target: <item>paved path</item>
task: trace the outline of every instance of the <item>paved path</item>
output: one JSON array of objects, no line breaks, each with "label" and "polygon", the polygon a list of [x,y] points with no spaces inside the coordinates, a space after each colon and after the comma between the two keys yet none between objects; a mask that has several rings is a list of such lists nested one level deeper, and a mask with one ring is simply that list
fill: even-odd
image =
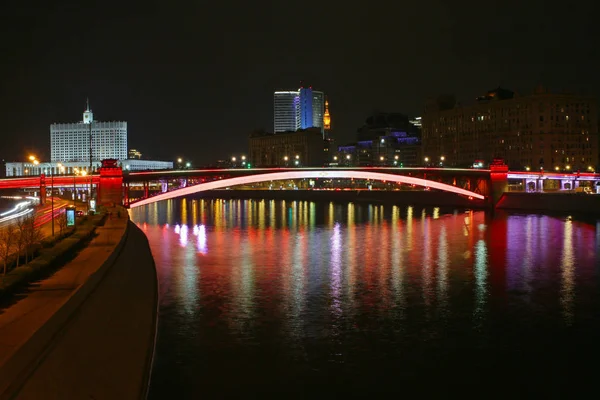
[{"label": "paved path", "polygon": [[[25,366],[20,366],[26,374],[0,370],[0,374],[6,372],[9,377],[0,375],[0,398],[16,397],[26,399],[135,399],[145,392],[149,362],[154,343],[157,296],[157,285],[154,264],[146,237],[136,226],[130,223],[128,236],[120,253],[97,286],[78,308],[72,312],[68,321],[46,345],[43,356]],[[20,352],[14,350],[24,341],[18,336],[31,336],[37,325],[47,321],[83,282],[106,260],[125,230],[125,218],[118,220],[113,218],[98,230],[99,235],[78,257],[42,284],[30,295],[0,315],[0,365],[19,367]]]}]

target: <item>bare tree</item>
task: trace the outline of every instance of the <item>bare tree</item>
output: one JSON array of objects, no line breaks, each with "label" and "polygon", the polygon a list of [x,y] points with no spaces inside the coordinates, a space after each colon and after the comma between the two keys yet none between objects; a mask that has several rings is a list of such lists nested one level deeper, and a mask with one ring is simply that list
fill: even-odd
[{"label": "bare tree", "polygon": [[59,235],[63,236],[62,235],[64,232],[67,226],[67,222],[65,213],[62,209],[57,220],[59,228]]},{"label": "bare tree", "polygon": [[33,248],[36,244],[40,242],[43,237],[39,226],[36,225],[35,215],[31,214],[26,217],[25,228],[25,263],[29,262],[29,258],[30,254],[33,259]]},{"label": "bare tree", "polygon": [[11,224],[0,230],[0,257],[3,262],[3,274],[5,275],[7,271],[7,266],[8,260],[11,255],[14,245],[16,230],[15,225]]},{"label": "bare tree", "polygon": [[22,253],[25,247],[26,239],[26,235],[27,217],[23,216],[16,219],[15,230],[16,230],[15,235],[16,266],[17,268],[20,263],[21,252]]}]

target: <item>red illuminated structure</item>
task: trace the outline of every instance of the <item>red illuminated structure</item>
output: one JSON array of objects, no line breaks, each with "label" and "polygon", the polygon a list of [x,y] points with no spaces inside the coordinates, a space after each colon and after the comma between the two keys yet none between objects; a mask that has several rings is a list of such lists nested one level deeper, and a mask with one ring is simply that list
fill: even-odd
[{"label": "red illuminated structure", "polygon": [[122,168],[118,164],[118,160],[114,159],[102,160],[102,167],[99,169],[100,175],[98,180],[99,182],[97,191],[98,195],[98,204],[111,206],[117,204],[121,204],[123,201],[123,175]]},{"label": "red illuminated structure", "polygon": [[502,159],[494,159],[490,165],[491,197],[492,204],[495,206],[502,196],[508,189],[508,167]]}]

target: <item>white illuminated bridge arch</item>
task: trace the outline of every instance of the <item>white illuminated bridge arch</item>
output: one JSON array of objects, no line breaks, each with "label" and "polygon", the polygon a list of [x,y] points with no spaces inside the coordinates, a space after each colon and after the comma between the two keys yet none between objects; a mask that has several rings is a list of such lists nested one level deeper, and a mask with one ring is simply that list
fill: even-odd
[{"label": "white illuminated bridge arch", "polygon": [[131,203],[130,208],[138,207],[160,201],[193,194],[205,191],[224,188],[238,185],[273,181],[299,179],[307,179],[314,178],[318,179],[339,178],[374,180],[416,185],[454,193],[479,199],[485,199],[483,195],[464,189],[438,182],[412,177],[387,173],[347,170],[331,170],[327,171],[311,170],[299,170],[282,172],[266,173],[247,176],[230,178],[199,184],[178,189],[163,193]]}]

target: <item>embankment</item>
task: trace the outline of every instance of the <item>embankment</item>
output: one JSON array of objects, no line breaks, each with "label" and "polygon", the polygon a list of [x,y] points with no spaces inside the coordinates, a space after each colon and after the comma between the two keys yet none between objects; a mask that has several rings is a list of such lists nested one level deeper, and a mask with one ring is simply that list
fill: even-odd
[{"label": "embankment", "polygon": [[600,195],[593,195],[574,193],[535,193],[513,192],[505,192],[497,204],[497,209],[510,210],[535,211],[550,212],[568,212],[584,214],[600,214]]}]

